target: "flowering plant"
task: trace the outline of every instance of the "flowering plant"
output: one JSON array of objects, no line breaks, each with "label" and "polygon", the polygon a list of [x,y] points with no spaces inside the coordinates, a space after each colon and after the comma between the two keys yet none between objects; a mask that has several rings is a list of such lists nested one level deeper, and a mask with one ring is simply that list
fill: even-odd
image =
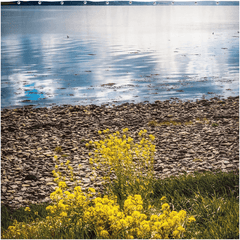
[{"label": "flowering plant", "polygon": [[86,146],[92,146],[95,150],[92,156],[89,160],[93,170],[92,172],[101,170],[103,182],[105,185],[108,195],[113,194],[118,195],[118,199],[126,199],[129,194],[140,194],[144,200],[148,199],[150,194],[153,193],[153,178],[154,170],[153,172],[154,162],[155,146],[153,142],[155,138],[153,135],[147,135],[147,130],[141,130],[138,134],[138,141],[135,141],[130,135],[127,128],[124,128],[121,133],[118,131],[112,134],[109,134],[109,129],[98,131],[103,140],[92,142],[92,141]]},{"label": "flowering plant", "polygon": [[[118,132],[108,135],[109,131],[108,129],[98,133],[102,136],[102,140],[94,142],[90,141],[86,146],[91,149],[95,148],[94,158],[90,158],[90,163],[98,169],[102,169],[106,173],[103,179],[110,187],[107,188],[108,195],[101,197],[97,197],[94,188],[88,188],[88,192],[83,192],[81,187],[78,186],[69,160],[64,163],[59,161],[57,156],[54,157],[57,162],[56,168],[58,172],[54,170],[53,173],[58,186],[50,196],[52,204],[47,207],[49,213],[45,220],[37,220],[27,224],[14,221],[13,226],[9,226],[8,230],[2,233],[2,238],[64,238],[75,238],[76,234],[80,238],[126,238],[130,239],[137,238],[147,238],[151,239],[162,238],[183,238],[186,231],[186,227],[196,219],[192,216],[188,217],[186,211],[182,210],[178,212],[172,211],[164,196],[160,199],[162,204],[160,210],[155,214],[151,211],[152,207],[149,203],[149,196],[153,191],[152,183],[153,175],[153,166],[155,147],[152,143],[154,140],[154,136],[146,134],[147,130],[141,130],[138,135],[139,137],[139,142],[135,142],[128,134],[128,129],[123,129],[122,134]],[[74,189],[69,188],[66,182],[69,179],[76,182]],[[65,168],[66,177],[61,172],[61,168]],[[30,207],[26,207],[25,211],[31,211]],[[110,179],[114,176],[113,185]]]}]

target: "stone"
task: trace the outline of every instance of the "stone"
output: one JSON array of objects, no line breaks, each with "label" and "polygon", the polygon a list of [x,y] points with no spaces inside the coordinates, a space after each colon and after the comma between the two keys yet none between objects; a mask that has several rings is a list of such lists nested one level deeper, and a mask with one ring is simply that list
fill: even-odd
[{"label": "stone", "polygon": [[185,132],[180,132],[177,134],[182,135],[189,135],[191,133]]},{"label": "stone", "polygon": [[14,198],[18,201],[22,201],[23,197],[19,196],[21,197],[19,197]]},{"label": "stone", "polygon": [[232,164],[228,164],[227,163],[226,168],[233,168],[235,166]]},{"label": "stone", "polygon": [[[190,173],[196,170],[201,172],[219,169],[225,171],[237,170],[239,166],[239,125],[238,121],[239,111],[239,97],[224,99],[225,106],[214,100],[197,101],[192,103],[180,101],[176,102],[164,101],[157,101],[153,104],[149,103],[125,104],[109,107],[105,105],[99,106],[53,106],[49,108],[20,108],[16,111],[7,108],[1,111],[1,131],[2,135],[1,150],[1,190],[2,202],[13,207],[26,206],[31,202],[50,202],[50,193],[55,190],[57,185],[54,181],[52,172],[55,168],[56,161],[53,157],[57,155],[62,162],[70,161],[77,179],[81,181],[82,190],[86,190],[90,187],[98,187],[100,192],[103,186],[101,178],[91,175],[92,171],[89,162],[88,149],[84,146],[90,140],[95,141],[101,139],[97,131],[108,128],[113,132],[127,127],[131,137],[136,138],[140,129],[144,129],[155,136],[156,154],[154,161],[155,178],[162,178],[180,175],[184,172]],[[175,125],[163,125],[149,126],[149,122],[155,119],[159,123],[173,120],[181,124]],[[55,150],[56,146],[61,146],[62,152],[58,154]],[[26,179],[26,175],[35,175],[36,179]],[[203,120],[204,116],[208,119],[210,124]],[[217,127],[212,126],[213,122],[218,123]],[[80,163],[82,165],[81,169],[77,168]],[[201,159],[200,163],[193,159]],[[60,157],[63,153],[68,156]],[[69,186],[74,187],[71,182]],[[101,174],[99,170],[95,171]]]},{"label": "stone", "polygon": [[47,187],[49,185],[56,185],[56,183],[52,182],[48,182],[46,183]]}]

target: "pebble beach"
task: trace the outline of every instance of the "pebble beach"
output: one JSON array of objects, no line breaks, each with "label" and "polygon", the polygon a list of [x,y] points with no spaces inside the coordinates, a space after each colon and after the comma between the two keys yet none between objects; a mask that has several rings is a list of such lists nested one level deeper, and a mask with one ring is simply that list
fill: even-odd
[{"label": "pebble beach", "polygon": [[[154,167],[155,178],[164,178],[172,176],[176,176],[187,173],[210,171],[214,172],[220,170],[224,172],[239,171],[239,97],[229,97],[223,100],[216,97],[208,100],[184,101],[178,100],[135,103],[128,103],[110,106],[106,105],[70,106],[72,105],[56,106],[49,108],[34,108],[30,106],[14,109],[2,109],[1,114],[1,203],[14,208],[36,203],[50,202],[49,194],[54,191],[57,185],[54,181],[52,172],[55,168],[55,154],[61,159],[61,154],[66,154],[71,163],[76,177],[81,183],[83,190],[92,187],[100,190],[102,185],[100,177],[93,181],[89,161],[89,149],[84,145],[90,141],[100,140],[98,130],[110,129],[110,134],[128,127],[130,137],[135,138],[140,130],[146,129],[148,133],[154,135],[156,148]],[[56,153],[55,148],[61,145],[62,153]],[[79,163],[82,167],[79,171],[78,167]]]}]

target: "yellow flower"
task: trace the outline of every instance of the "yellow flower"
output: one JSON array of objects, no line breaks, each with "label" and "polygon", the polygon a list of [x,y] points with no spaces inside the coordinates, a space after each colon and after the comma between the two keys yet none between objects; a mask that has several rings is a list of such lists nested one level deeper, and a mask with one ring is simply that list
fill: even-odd
[{"label": "yellow flower", "polygon": [[27,208],[26,206],[25,211],[29,211],[30,213],[31,210],[28,206]]},{"label": "yellow flower", "polygon": [[58,185],[60,188],[66,188],[67,186],[68,185],[64,182],[59,182]]},{"label": "yellow flower", "polygon": [[9,225],[8,230],[12,231],[10,230],[15,230],[15,226],[10,226]]},{"label": "yellow flower", "polygon": [[140,214],[140,220],[142,221],[147,219],[147,216],[144,214]]},{"label": "yellow flower", "polygon": [[73,167],[69,166],[68,167],[69,170],[73,170]]},{"label": "yellow flower", "polygon": [[156,239],[162,239],[162,236],[159,234],[155,234],[154,237]]},{"label": "yellow flower", "polygon": [[136,208],[137,211],[141,211],[143,209],[142,205],[137,205]]},{"label": "yellow flower", "polygon": [[132,215],[132,217],[137,219],[140,218],[140,214],[141,215],[139,211],[134,211]]},{"label": "yellow flower", "polygon": [[190,223],[194,221],[196,221],[196,219],[192,216],[188,218],[188,222]]},{"label": "yellow flower", "polygon": [[141,222],[143,230],[145,231],[143,232],[150,232],[151,228],[150,229],[149,222],[148,221],[145,221]]},{"label": "yellow flower", "polygon": [[100,233],[100,236],[104,238],[108,238],[109,236],[109,235],[108,231],[104,230],[103,229]]},{"label": "yellow flower", "polygon": [[175,211],[173,211],[169,214],[170,218],[171,218],[175,217],[178,213]]},{"label": "yellow flower", "polygon": [[98,134],[102,134],[102,133],[99,129]]},{"label": "yellow flower", "polygon": [[127,235],[129,236],[126,238],[130,239],[134,239],[135,238],[131,235]]},{"label": "yellow flower", "polygon": [[168,210],[170,208],[169,204],[165,203],[162,205],[162,210],[165,211],[163,210]]},{"label": "yellow flower", "polygon": [[[68,191],[65,191],[64,194],[68,195],[72,194]],[[76,188],[75,187],[75,189],[76,189]]]},{"label": "yellow flower", "polygon": [[95,189],[93,188],[89,188],[88,191],[95,193]]},{"label": "yellow flower", "polygon": [[134,220],[132,216],[127,216],[125,219],[128,224],[131,224]]},{"label": "yellow flower", "polygon": [[184,210],[180,210],[180,212],[178,214],[179,217],[183,219],[186,217],[186,211]]},{"label": "yellow flower", "polygon": [[157,221],[158,217],[157,215],[153,215],[150,217],[150,221]]},{"label": "yellow flower", "polygon": [[186,231],[185,228],[184,228],[181,226],[180,226],[176,229],[180,232],[185,232]]},{"label": "yellow flower", "polygon": [[164,196],[159,200],[162,201],[166,200],[166,197]]},{"label": "yellow flower", "polygon": [[121,225],[125,228],[129,225],[128,224],[126,220],[122,219],[119,220],[121,221],[119,221]]},{"label": "yellow flower", "polygon": [[70,161],[68,159],[66,163],[65,164],[65,165],[69,165]]},{"label": "yellow flower", "polygon": [[155,139],[156,138],[152,135],[149,135],[150,138],[153,142]]},{"label": "yellow flower", "polygon": [[81,188],[82,187],[78,186],[74,188],[75,191],[80,192],[81,192]]},{"label": "yellow flower", "polygon": [[161,227],[166,228],[164,229],[169,228],[169,226],[168,222],[164,222]]},{"label": "yellow flower", "polygon": [[173,231],[173,236],[176,240],[178,238],[179,240],[180,236],[180,232],[178,230],[174,230],[176,231]]},{"label": "yellow flower", "polygon": [[66,217],[67,216],[67,212],[61,212],[60,216],[62,217]]}]

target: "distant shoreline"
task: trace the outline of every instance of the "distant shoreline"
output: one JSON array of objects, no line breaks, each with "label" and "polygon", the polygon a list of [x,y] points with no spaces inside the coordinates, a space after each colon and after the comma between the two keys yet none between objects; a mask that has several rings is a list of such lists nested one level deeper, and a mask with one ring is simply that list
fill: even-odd
[{"label": "distant shoreline", "polygon": [[214,6],[218,5],[223,6],[239,6],[239,1],[175,1],[153,1],[149,2],[129,1],[53,1],[49,2],[41,1],[11,1],[13,2],[7,1],[9,2],[1,2],[1,6],[6,5],[29,6],[35,6],[39,5],[50,6],[77,6],[75,5],[82,6],[104,6],[108,5],[115,6],[124,6],[128,5],[137,6],[147,6],[158,5],[162,6],[166,5],[173,5],[180,6],[182,5],[187,6],[191,6],[195,5],[200,6]]},{"label": "distant shoreline", "polygon": [[110,101],[105,103],[97,104],[91,103],[93,104],[59,104],[53,103],[49,105],[43,106],[38,104],[20,105],[15,105],[1,108],[1,113],[5,110],[22,109],[30,109],[28,108],[37,109],[49,109],[56,108],[71,107],[80,106],[84,107],[93,106],[100,106],[111,107],[118,106],[120,107],[125,105],[129,105],[148,104],[154,104],[157,102],[170,102],[170,103],[174,101],[179,103],[188,102],[195,103],[203,100],[206,101],[218,100],[219,101],[224,101],[231,98],[235,99],[239,98],[239,95],[235,96],[223,97],[216,96],[208,99],[202,98],[198,98],[194,100],[186,99],[182,99],[175,97],[173,97],[169,99],[161,100],[156,100],[151,102],[149,101],[133,102],[125,101],[127,102]]}]

